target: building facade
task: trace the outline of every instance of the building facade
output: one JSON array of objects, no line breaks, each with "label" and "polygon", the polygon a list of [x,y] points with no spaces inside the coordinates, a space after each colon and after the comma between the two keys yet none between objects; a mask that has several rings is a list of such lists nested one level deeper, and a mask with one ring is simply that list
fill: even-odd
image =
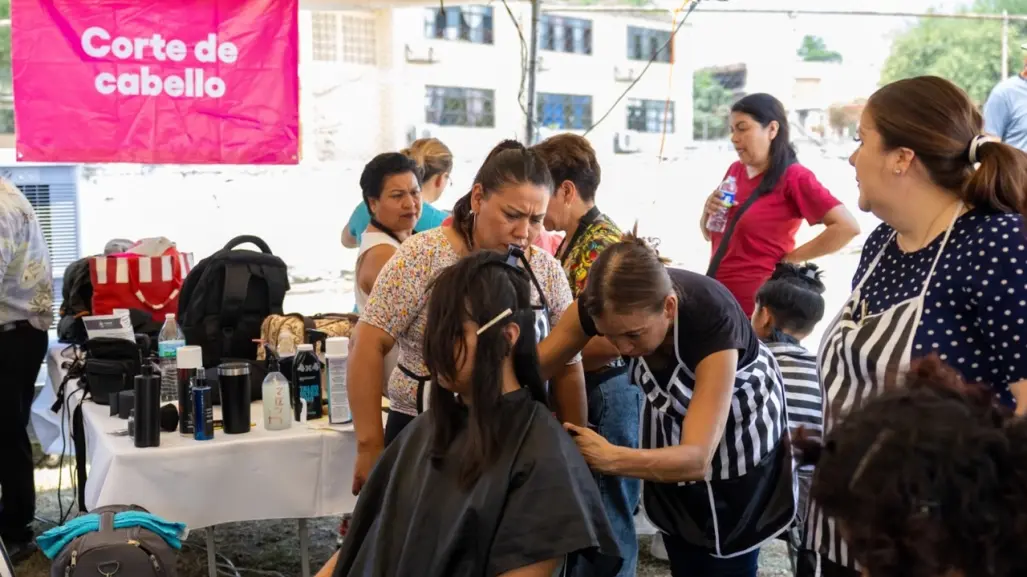
[{"label": "building facade", "polygon": [[[417,137],[432,136],[442,139],[459,155],[483,155],[501,138],[524,140],[530,5],[511,2],[508,10],[503,4],[389,8],[361,11],[301,11],[301,67],[304,161],[327,161],[366,158],[378,152],[401,148]],[[600,153],[641,154],[675,157],[692,139],[692,72],[687,25],[671,40],[671,18],[647,19],[607,13],[545,13],[540,21],[539,62],[536,85],[537,138],[564,131],[584,132],[597,124],[588,136]],[[655,52],[656,59],[643,76],[643,70]]]}]

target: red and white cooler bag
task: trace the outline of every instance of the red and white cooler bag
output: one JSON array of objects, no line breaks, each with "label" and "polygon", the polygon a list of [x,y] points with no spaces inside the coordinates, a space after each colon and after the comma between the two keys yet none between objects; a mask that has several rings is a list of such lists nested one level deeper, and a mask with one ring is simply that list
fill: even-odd
[{"label": "red and white cooler bag", "polygon": [[177,313],[179,293],[185,278],[193,265],[192,253],[182,253],[172,246],[160,256],[146,256],[129,253],[94,257],[90,262],[90,274],[93,287],[92,315],[111,315],[114,309],[137,309],[149,312],[155,321],[163,322],[167,313]]}]

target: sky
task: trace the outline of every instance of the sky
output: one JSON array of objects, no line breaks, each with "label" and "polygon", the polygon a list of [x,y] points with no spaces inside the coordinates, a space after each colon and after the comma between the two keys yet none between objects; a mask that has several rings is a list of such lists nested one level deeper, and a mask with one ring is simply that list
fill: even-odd
[{"label": "sky", "polygon": [[[914,19],[891,17],[797,15],[793,21],[786,15],[724,14],[704,13],[691,14],[690,20],[695,50],[693,56],[696,67],[703,67],[745,62],[751,66],[772,66],[786,58],[793,58],[802,36],[809,34],[822,37],[828,48],[841,53],[856,94],[873,89],[879,80],[881,67],[890,52],[891,40],[896,34],[913,23]],[[708,6],[735,9],[772,7],[776,10],[839,10],[924,12],[932,8],[940,12],[954,12],[971,0],[827,0],[729,0],[723,3],[707,0]],[[674,5],[678,0],[667,0]]]}]

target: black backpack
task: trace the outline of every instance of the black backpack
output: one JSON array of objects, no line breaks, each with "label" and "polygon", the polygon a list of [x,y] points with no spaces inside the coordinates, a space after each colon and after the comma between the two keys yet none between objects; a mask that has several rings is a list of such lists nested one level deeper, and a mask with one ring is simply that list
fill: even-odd
[{"label": "black backpack", "polygon": [[68,265],[64,272],[62,292],[62,301],[59,311],[60,316],[57,331],[60,342],[71,344],[82,344],[88,339],[82,318],[91,314],[93,291],[90,274],[90,262],[93,257],[89,256],[75,261]]},{"label": "black backpack", "polygon": [[[180,294],[178,317],[187,344],[201,346],[203,353],[203,363],[206,368],[216,367],[224,359],[256,359],[257,344],[253,341],[260,338],[262,321],[271,314],[282,314],[284,297],[290,287],[286,264],[278,257],[274,256],[266,243],[257,236],[240,236],[229,241],[224,248],[196,264],[186,277]],[[232,250],[245,243],[255,244],[262,251]]]},{"label": "black backpack", "polygon": [[64,546],[51,565],[50,573],[51,577],[90,577],[98,575],[142,577],[175,577],[177,573],[177,551],[170,546],[164,538],[148,528],[136,525],[120,528],[115,528],[115,518],[119,513],[134,512],[146,513],[146,509],[136,506],[112,505],[98,508],[92,512],[99,516],[99,530],[80,534]]}]

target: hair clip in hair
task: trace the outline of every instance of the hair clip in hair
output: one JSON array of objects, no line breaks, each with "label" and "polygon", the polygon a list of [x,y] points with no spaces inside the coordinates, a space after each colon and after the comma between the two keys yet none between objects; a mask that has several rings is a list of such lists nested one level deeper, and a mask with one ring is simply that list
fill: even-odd
[{"label": "hair clip in hair", "polygon": [[817,271],[816,270],[812,268],[808,268],[805,272],[805,276],[810,279],[812,280],[816,280],[817,275]]},{"label": "hair clip in hair", "polygon": [[508,308],[500,313],[495,317],[477,330],[475,335],[480,335],[487,330],[505,318],[512,315],[513,313],[512,309]]}]

